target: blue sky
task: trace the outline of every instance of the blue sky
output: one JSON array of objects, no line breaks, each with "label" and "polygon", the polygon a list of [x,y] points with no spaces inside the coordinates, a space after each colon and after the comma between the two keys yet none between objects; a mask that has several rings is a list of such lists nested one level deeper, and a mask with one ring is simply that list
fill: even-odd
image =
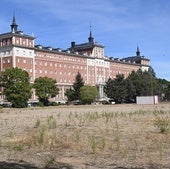
[{"label": "blue sky", "polygon": [[105,55],[109,56],[122,58],[135,55],[137,45],[139,47],[141,54],[150,59],[151,59],[151,66],[153,67],[158,78],[164,78],[170,81],[170,4],[170,0],[0,0],[0,33],[10,31],[10,25],[12,21],[13,14],[15,11],[16,21],[19,26],[18,29],[25,31],[23,32],[30,35],[33,33],[36,38],[36,44],[41,44],[44,46],[51,46],[57,48],[67,49],[70,45],[71,41],[75,41],[77,44],[87,42],[91,24],[92,28],[92,33],[95,41],[105,46]]}]

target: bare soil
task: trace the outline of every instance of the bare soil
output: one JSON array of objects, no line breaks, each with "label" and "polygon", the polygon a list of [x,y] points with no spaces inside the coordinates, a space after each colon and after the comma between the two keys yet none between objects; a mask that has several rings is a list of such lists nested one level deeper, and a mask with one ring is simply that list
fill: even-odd
[{"label": "bare soil", "polygon": [[170,131],[163,134],[155,124],[157,118],[166,120],[170,122],[170,103],[163,103],[155,105],[138,105],[134,104],[106,105],[64,106],[37,108],[16,109],[10,108],[0,109],[0,169],[43,169],[47,168],[64,169],[97,169],[101,168],[106,169],[170,169]]}]

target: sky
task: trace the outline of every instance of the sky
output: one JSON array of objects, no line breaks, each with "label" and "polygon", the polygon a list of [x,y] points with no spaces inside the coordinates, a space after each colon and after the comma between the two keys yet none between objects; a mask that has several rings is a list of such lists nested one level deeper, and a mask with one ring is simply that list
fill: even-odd
[{"label": "sky", "polygon": [[142,56],[150,58],[150,63],[156,74],[156,78],[161,78],[170,81],[170,4],[170,0],[0,0],[0,33],[10,32],[10,26],[12,22],[13,15],[15,14],[17,24],[19,25],[17,30],[22,30],[26,34],[36,36],[35,44],[40,44],[44,46],[51,46],[55,48],[60,48],[65,49],[69,48],[72,41],[74,41],[78,44],[88,42],[90,27],[95,41],[105,46],[105,55],[109,57],[122,58],[136,55],[136,50],[138,45]]}]

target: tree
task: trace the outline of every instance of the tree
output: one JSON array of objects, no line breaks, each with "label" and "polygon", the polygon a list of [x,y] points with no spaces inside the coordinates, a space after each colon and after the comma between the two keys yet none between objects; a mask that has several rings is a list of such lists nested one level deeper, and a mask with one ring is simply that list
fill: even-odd
[{"label": "tree", "polygon": [[56,85],[56,80],[52,79],[53,78],[43,77],[38,77],[40,78],[36,78],[34,82],[33,88],[35,88],[35,94],[38,96],[39,102],[42,102],[44,106],[47,106],[49,102],[49,98],[53,98],[54,97],[58,94],[59,90]]},{"label": "tree", "polygon": [[138,73],[134,71],[133,70],[126,79],[126,84],[127,94],[126,101],[129,102],[135,102],[136,100],[136,96],[140,96],[141,95],[142,87],[142,83],[141,74],[140,76],[141,72],[139,70],[139,73]]},{"label": "tree", "polygon": [[29,76],[27,71],[20,69],[16,67],[17,68],[9,68],[7,69],[3,72],[2,73],[0,77],[1,85],[4,89],[3,88],[3,93],[8,101],[11,102],[13,107],[22,108],[27,106],[27,101],[28,103],[29,98],[31,98],[31,86],[29,80]]},{"label": "tree", "polygon": [[108,81],[107,81],[105,86],[104,87],[104,91],[107,96],[107,97],[112,98],[114,97],[114,92],[113,88],[114,84],[114,80],[110,78],[109,77]]},{"label": "tree", "polygon": [[129,102],[134,100],[134,101],[136,100],[136,96],[145,96],[156,95],[160,96],[161,94],[161,87],[155,75],[154,70],[150,67],[148,71],[142,71],[140,68],[137,72],[133,71],[129,75],[126,80],[127,89],[128,93],[126,100]]},{"label": "tree", "polygon": [[135,102],[136,98],[136,90],[135,85],[134,85],[132,80],[129,79],[131,78],[127,78],[126,81],[126,85],[127,95],[125,101],[126,99],[126,102],[132,103],[130,102]]},{"label": "tree", "polygon": [[170,82],[164,79],[159,79],[161,78],[157,79],[161,89],[160,92],[161,90],[160,94],[161,92],[161,99],[164,101],[169,101],[170,99]]},{"label": "tree", "polygon": [[126,86],[126,84],[125,79],[123,74],[117,74],[115,79],[109,79],[104,88],[105,94],[106,92],[107,97],[111,98],[115,100],[115,102],[120,103],[124,102],[127,95]]},{"label": "tree", "polygon": [[73,101],[74,99],[74,91],[75,90],[71,89],[71,86],[69,90],[68,88],[65,92],[65,96],[67,96],[68,101]]},{"label": "tree", "polygon": [[98,95],[98,91],[96,87],[94,86],[90,86],[86,85],[80,88],[80,99],[83,104],[89,104],[93,102],[97,97]]},{"label": "tree", "polygon": [[84,82],[82,77],[80,73],[78,72],[75,78],[75,82],[73,83],[73,87],[69,89],[66,90],[65,94],[67,97],[69,101],[78,100],[80,100],[80,89],[83,85],[84,87]]}]

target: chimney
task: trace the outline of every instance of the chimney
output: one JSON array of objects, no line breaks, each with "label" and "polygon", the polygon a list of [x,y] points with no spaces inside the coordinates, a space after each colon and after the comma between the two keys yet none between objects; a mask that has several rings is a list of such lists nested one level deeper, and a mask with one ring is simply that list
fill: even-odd
[{"label": "chimney", "polygon": [[75,46],[75,42],[73,42],[75,41],[71,42],[71,48],[74,48]]}]

